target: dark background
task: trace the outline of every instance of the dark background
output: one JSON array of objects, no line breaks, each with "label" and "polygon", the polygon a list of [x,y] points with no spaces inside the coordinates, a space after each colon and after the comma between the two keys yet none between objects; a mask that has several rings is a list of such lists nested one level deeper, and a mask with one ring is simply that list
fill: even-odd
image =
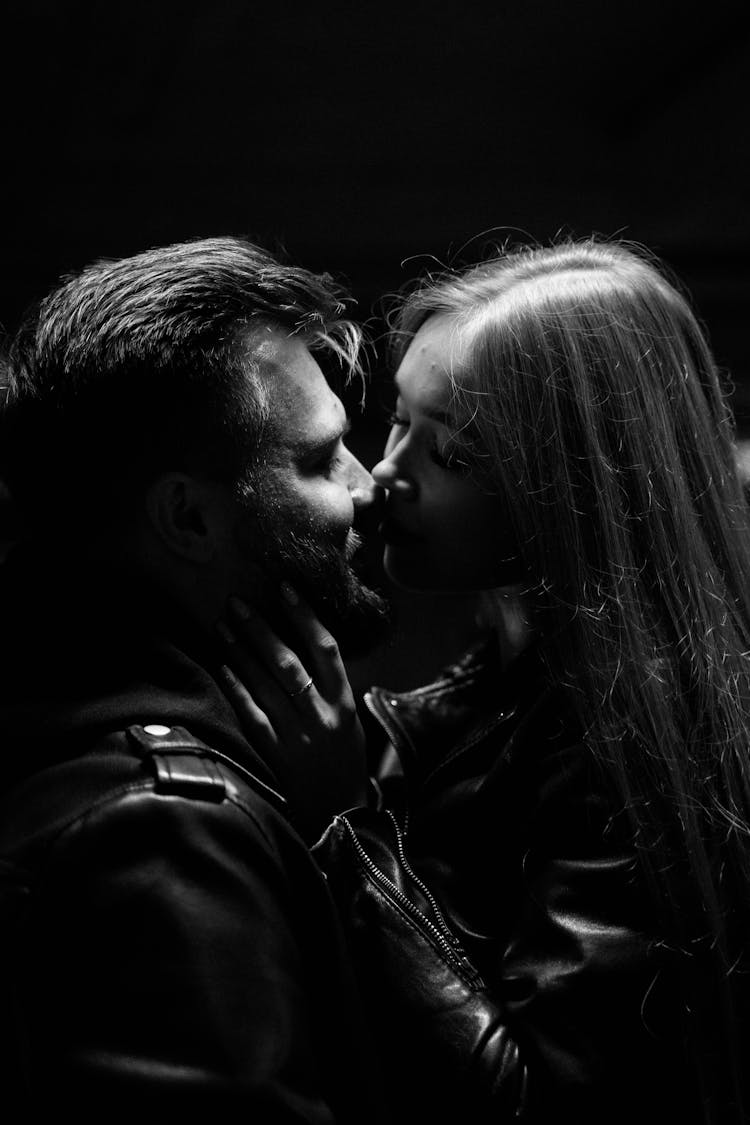
[{"label": "dark background", "polygon": [[[559,232],[615,234],[647,244],[683,278],[710,333],[719,360],[735,382],[734,405],[742,435],[750,428],[750,364],[746,336],[750,239],[749,50],[745,2],[688,4],[683,0],[499,0],[495,3],[301,4],[239,2],[27,3],[3,5],[3,185],[0,323],[12,331],[25,306],[65,272],[99,256],[118,256],[187,237],[237,233],[284,245],[291,258],[309,268],[330,270],[347,283],[376,336],[382,327],[380,296],[399,289],[432,260],[469,262],[481,256],[489,243],[524,233],[543,241]],[[398,599],[397,643],[351,669],[357,686],[373,675],[395,687],[420,681],[460,640],[461,603]],[[355,424],[353,446],[371,465],[386,431],[378,407],[385,378],[380,348],[374,353],[370,408]]]}]

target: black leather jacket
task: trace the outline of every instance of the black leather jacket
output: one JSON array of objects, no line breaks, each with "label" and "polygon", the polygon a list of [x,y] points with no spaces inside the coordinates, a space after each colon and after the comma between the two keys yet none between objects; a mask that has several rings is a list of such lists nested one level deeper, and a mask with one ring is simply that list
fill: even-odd
[{"label": "black leather jacket", "polygon": [[450,1114],[468,1121],[680,1122],[701,1120],[699,1098],[681,1048],[676,984],[620,803],[587,753],[563,698],[549,683],[536,652],[525,653],[502,675],[492,649],[472,655],[429,686],[399,694],[374,687],[367,701],[397,751],[403,772],[382,777],[385,807],[340,817],[316,849],[344,917],[383,1057],[402,1089],[394,1104],[399,1122],[419,1113]]},{"label": "black leather jacket", "polygon": [[[146,1125],[209,1119],[324,1125],[381,1121],[378,1091],[338,919],[324,880],[297,830],[272,764],[250,749],[210,670],[211,656],[172,625],[159,601],[94,580],[61,587],[37,573],[34,585],[18,569],[3,572],[4,631],[0,649],[0,995],[0,1063],[4,1120],[38,1122],[52,1119]],[[168,735],[143,731],[155,724],[171,728]]]}]

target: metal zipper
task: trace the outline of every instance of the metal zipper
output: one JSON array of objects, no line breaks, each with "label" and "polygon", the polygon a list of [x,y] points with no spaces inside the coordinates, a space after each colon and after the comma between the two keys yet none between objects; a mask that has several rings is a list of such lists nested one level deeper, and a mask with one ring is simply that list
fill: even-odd
[{"label": "metal zipper", "polygon": [[405,872],[428,902],[436,918],[437,924],[443,932],[446,939],[457,948],[461,949],[459,941],[449,928],[441,911],[432,893],[426,885],[415,873],[406,857],[404,845],[404,839],[406,835],[406,829],[402,834],[395,816],[390,809],[385,811],[393,823],[396,835],[398,854]]},{"label": "metal zipper", "polygon": [[441,913],[437,908],[434,898],[424,885],[418,880],[405,860],[401,832],[392,814],[388,812],[396,831],[399,856],[408,875],[425,895],[440,922],[442,929],[434,923],[405,895],[395,885],[368,855],[347,818],[343,815],[337,818],[345,825],[356,852],[375,882],[387,889],[393,899],[418,925],[426,929],[443,953],[446,959],[469,986],[476,989],[483,987],[482,979],[463,953],[459,942],[449,930]]}]

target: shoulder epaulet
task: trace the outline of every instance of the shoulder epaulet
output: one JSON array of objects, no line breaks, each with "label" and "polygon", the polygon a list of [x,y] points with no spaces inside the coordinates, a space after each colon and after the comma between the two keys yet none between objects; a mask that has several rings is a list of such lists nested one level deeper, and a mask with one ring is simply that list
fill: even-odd
[{"label": "shoulder epaulet", "polygon": [[156,791],[163,794],[172,794],[218,803],[227,796],[226,779],[218,764],[222,763],[236,774],[240,775],[249,786],[273,804],[284,808],[287,802],[279,793],[233,759],[203,742],[182,727],[157,724],[131,725],[126,732],[130,745],[153,772]]}]

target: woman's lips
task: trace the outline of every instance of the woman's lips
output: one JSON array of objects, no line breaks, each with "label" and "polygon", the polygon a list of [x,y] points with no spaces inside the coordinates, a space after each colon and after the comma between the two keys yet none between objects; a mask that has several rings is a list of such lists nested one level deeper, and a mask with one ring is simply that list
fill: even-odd
[{"label": "woman's lips", "polygon": [[414,543],[422,541],[422,537],[405,527],[391,516],[387,514],[380,524],[378,530],[379,534],[386,544],[392,544],[396,545]]}]

